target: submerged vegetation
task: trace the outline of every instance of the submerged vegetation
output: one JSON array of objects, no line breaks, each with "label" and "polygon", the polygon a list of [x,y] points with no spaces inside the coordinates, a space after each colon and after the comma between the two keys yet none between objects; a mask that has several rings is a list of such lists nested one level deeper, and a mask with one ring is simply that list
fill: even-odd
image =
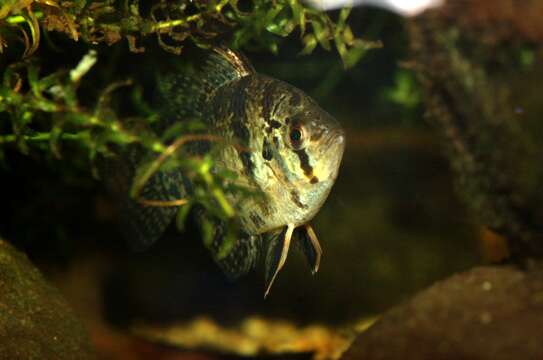
[{"label": "submerged vegetation", "polygon": [[343,9],[336,23],[321,11],[309,7],[298,0],[264,1],[241,1],[237,0],[207,1],[158,1],[150,5],[140,5],[139,1],[88,1],[58,2],[54,0],[10,0],[0,7],[0,44],[3,51],[18,33],[22,33],[25,46],[24,56],[30,56],[39,46],[42,31],[63,33],[74,41],[80,40],[95,45],[102,42],[111,45],[125,38],[131,51],[140,52],[146,49],[137,45],[137,40],[155,34],[160,45],[164,50],[180,54],[186,40],[207,47],[212,40],[226,40],[233,48],[250,47],[265,48],[276,54],[278,50],[280,37],[285,37],[298,30],[304,46],[303,53],[310,53],[318,44],[328,50],[335,46],[347,67],[354,65],[372,44],[356,38],[346,21],[351,9]]},{"label": "submerged vegetation", "polygon": [[[145,50],[144,43],[154,36],[161,50],[183,57],[183,47],[190,43],[203,48],[222,42],[234,48],[263,49],[276,54],[283,38],[291,35],[299,36],[301,43],[300,54],[310,54],[318,45],[327,50],[336,49],[346,68],[351,67],[370,49],[379,44],[355,38],[347,21],[351,9],[343,9],[335,22],[326,14],[295,0],[245,2],[236,0],[222,1],[158,1],[152,4],[144,4],[137,1],[87,1],[59,2],[52,0],[23,0],[4,2],[0,9],[0,64],[3,69],[0,90],[0,160],[4,159],[6,148],[17,148],[22,154],[36,153],[57,159],[63,158],[91,169],[97,175],[96,158],[111,155],[111,149],[137,144],[156,154],[156,159],[139,168],[130,193],[137,199],[145,182],[160,168],[183,167],[198,187],[193,198],[160,203],[139,199],[147,206],[170,206],[187,205],[180,212],[178,224],[182,225],[192,203],[199,202],[222,217],[229,218],[234,215],[232,207],[225,199],[221,178],[233,174],[211,174],[212,160],[209,156],[201,158],[177,156],[185,143],[200,140],[207,135],[190,135],[195,130],[205,131],[201,124],[190,122],[172,127],[160,138],[148,129],[148,125],[160,121],[159,116],[143,98],[141,85],[129,78],[114,82],[106,81],[97,89],[82,88],[87,80],[86,75],[100,59],[94,48],[101,44],[112,45],[123,40],[134,57]],[[73,46],[68,40],[84,44],[89,50],[76,65],[63,63],[61,58],[47,59],[41,54],[48,48]],[[130,88],[128,104],[133,110],[128,116],[119,112],[112,98],[115,92],[126,91]],[[105,68],[123,65],[112,63]],[[219,211],[215,211],[215,203],[219,204]]]}]

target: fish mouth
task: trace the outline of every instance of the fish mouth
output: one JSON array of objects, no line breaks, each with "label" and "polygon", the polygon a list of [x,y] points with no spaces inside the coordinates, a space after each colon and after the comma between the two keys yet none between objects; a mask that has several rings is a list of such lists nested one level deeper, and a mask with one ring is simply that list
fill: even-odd
[{"label": "fish mouth", "polygon": [[332,178],[335,179],[345,150],[346,142],[346,136],[344,131],[340,126],[331,130],[324,143],[322,156],[325,158],[328,158],[329,168]]},{"label": "fish mouth", "polygon": [[339,126],[336,127],[330,130],[330,134],[328,137],[327,142],[331,147],[335,144],[341,145],[343,149],[345,145],[346,136],[345,132],[343,128]]}]

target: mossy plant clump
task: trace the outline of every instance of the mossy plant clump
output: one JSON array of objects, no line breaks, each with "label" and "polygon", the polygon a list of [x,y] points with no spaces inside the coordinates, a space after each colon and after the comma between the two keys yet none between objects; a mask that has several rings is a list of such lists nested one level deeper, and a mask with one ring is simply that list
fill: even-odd
[{"label": "mossy plant clump", "polygon": [[412,65],[422,85],[428,120],[441,134],[451,165],[457,176],[456,181],[459,192],[483,225],[504,236],[508,241],[512,255],[524,265],[528,259],[543,257],[543,168],[540,163],[543,156],[543,126],[540,120],[542,109],[538,102],[532,101],[533,94],[540,92],[541,74],[536,60],[543,44],[533,21],[529,32],[522,14],[543,10],[541,2],[527,1],[514,5],[514,11],[508,11],[512,1],[474,1],[451,2],[437,10],[431,11],[409,23],[411,42]]}]

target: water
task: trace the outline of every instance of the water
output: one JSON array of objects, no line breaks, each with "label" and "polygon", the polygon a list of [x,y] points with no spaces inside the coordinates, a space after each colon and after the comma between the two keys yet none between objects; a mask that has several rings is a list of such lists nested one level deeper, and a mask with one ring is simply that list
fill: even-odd
[{"label": "water", "polygon": [[[181,235],[173,226],[153,248],[139,254],[128,251],[115,227],[117,216],[101,186],[77,169],[67,176],[55,166],[34,165],[33,161],[11,152],[15,170],[3,174],[1,235],[20,245],[62,291],[88,326],[104,354],[112,355],[111,344],[122,338],[122,354],[146,345],[151,352],[159,350],[140,338],[151,337],[156,341],[185,348],[198,348],[204,358],[215,358],[218,349],[231,353],[252,354],[259,349],[279,349],[294,338],[301,340],[286,351],[304,355],[326,344],[339,349],[344,347],[356,325],[371,319],[438,280],[473,266],[500,246],[500,238],[488,228],[514,234],[515,226],[524,226],[528,233],[539,227],[541,190],[536,190],[542,175],[532,165],[541,153],[541,127],[537,121],[541,108],[537,90],[541,73],[534,64],[540,51],[531,47],[537,36],[531,30],[511,40],[483,21],[485,31],[469,33],[452,45],[463,56],[442,70],[470,75],[457,81],[464,87],[453,101],[466,122],[464,130],[485,116],[486,96],[493,99],[491,111],[502,108],[516,115],[518,127],[504,128],[494,124],[492,119],[480,123],[494,130],[499,147],[510,151],[484,151],[494,139],[466,137],[483,169],[492,175],[473,186],[474,172],[457,178],[458,169],[464,171],[462,159],[449,163],[447,140],[436,123],[429,125],[423,115],[430,110],[411,69],[401,64],[409,58],[409,36],[404,19],[380,9],[355,9],[351,19],[354,33],[382,41],[384,48],[371,51],[356,67],[345,72],[336,53],[317,50],[310,56],[299,57],[299,38],[286,38],[278,57],[260,52],[247,52],[257,71],[291,83],[305,91],[342,124],[347,134],[347,145],[339,176],[328,200],[313,221],[324,251],[319,274],[312,276],[300,252],[292,251],[268,298],[263,300],[264,284],[262,267],[236,282],[227,281],[212,260],[191,223]],[[460,36],[456,28],[427,21],[428,30],[441,31],[447,42]],[[512,220],[506,216],[511,202],[530,212],[527,221],[521,216]],[[502,83],[517,91],[502,103]],[[468,93],[474,86],[483,83],[496,90]],[[468,62],[488,75],[489,81],[481,82],[478,73],[467,66]],[[498,202],[493,196],[505,188],[516,196],[503,195]],[[487,51],[494,48],[495,40],[502,56],[494,58]],[[517,146],[505,134],[528,140]],[[478,18],[472,17],[463,26],[472,30]],[[144,336],[132,337],[128,330],[136,328]],[[278,336],[274,346],[267,344],[274,334]],[[239,346],[229,347],[224,344],[239,341]],[[174,329],[167,338],[163,328]],[[139,65],[130,63],[127,73]],[[208,335],[212,344],[202,341]],[[515,157],[516,151],[527,156]]]}]

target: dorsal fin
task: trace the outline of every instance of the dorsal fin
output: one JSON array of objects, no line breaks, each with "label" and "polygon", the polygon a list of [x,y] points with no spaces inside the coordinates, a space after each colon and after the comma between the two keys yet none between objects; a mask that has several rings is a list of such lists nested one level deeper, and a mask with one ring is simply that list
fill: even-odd
[{"label": "dorsal fin", "polygon": [[220,46],[222,47],[213,47],[209,50],[195,49],[195,53],[187,55],[186,59],[179,58],[173,69],[169,69],[158,74],[157,84],[158,102],[162,112],[162,116],[160,128],[163,130],[172,125],[175,121],[196,119],[205,122],[204,114],[207,100],[211,98],[217,89],[232,81],[255,74],[255,70],[245,56],[239,52]]},{"label": "dorsal fin", "polygon": [[256,73],[253,67],[245,56],[241,53],[225,47],[215,47],[211,50],[216,54],[220,56],[229,63],[229,66],[238,74],[231,79],[239,78],[250,75]]}]

